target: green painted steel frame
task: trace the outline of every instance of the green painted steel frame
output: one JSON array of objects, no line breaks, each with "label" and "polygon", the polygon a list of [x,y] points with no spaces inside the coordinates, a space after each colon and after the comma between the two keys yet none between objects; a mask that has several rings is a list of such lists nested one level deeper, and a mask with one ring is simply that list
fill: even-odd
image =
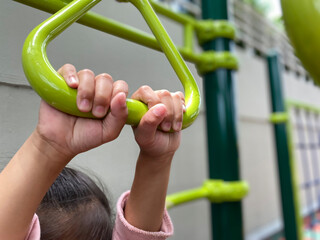
[{"label": "green painted steel frame", "polygon": [[277,114],[282,113],[282,117],[281,121],[276,121],[274,127],[277,153],[277,157],[279,180],[281,193],[282,211],[284,226],[285,238],[287,239],[294,240],[303,239],[302,230],[302,219],[300,216],[299,204],[298,189],[296,178],[293,141],[291,123],[288,118],[289,114],[285,108],[284,99],[282,93],[281,73],[279,60],[276,52],[273,51],[268,54],[267,59],[269,76],[271,97],[272,112]]},{"label": "green painted steel frame", "polygon": [[[206,108],[208,153],[209,171],[209,179],[221,179],[225,181],[239,181],[240,177],[237,136],[236,124],[237,120],[235,108],[235,97],[234,93],[235,81],[232,71],[225,69],[218,69],[215,71],[204,74],[204,92]],[[241,201],[236,202],[216,203],[211,204],[212,239],[227,240],[237,240],[244,239],[242,215]],[[203,19],[224,20],[228,20],[228,0],[202,0],[202,9]],[[231,40],[224,38],[218,38],[202,45],[205,51],[230,51],[231,47]]]},{"label": "green painted steel frame", "polygon": [[226,182],[222,180],[206,180],[200,188],[192,189],[177,193],[172,194],[167,196],[166,200],[166,204],[167,210],[175,206],[179,205],[199,199],[203,198],[207,198],[209,200],[214,203],[231,202],[239,201],[243,199],[247,195],[249,191],[249,186],[247,182],[243,181],[230,182]]},{"label": "green painted steel frame", "polygon": [[[171,19],[184,25],[185,32],[184,37],[184,46],[178,48],[180,53],[185,60],[196,64],[202,74],[202,69],[211,71],[222,66],[229,69],[238,69],[238,61],[234,56],[228,52],[212,52],[209,54],[199,54],[194,51],[192,43],[194,32],[196,32],[198,36],[204,36],[205,40],[216,37],[223,36],[234,39],[235,31],[233,27],[225,21],[197,21],[185,14],[178,14],[167,8],[153,1],[149,1],[155,10]],[[146,33],[140,30],[118,22],[92,12],[88,12],[81,17],[77,22],[86,26],[96,29],[144,46],[158,51],[162,51],[161,47],[154,36]],[[30,0],[26,1],[22,0],[13,0],[30,6],[50,13],[55,13],[68,4],[72,0],[44,0],[40,1],[36,0]]]},{"label": "green painted steel frame", "polygon": [[[54,107],[64,112],[77,116],[94,118],[91,113],[84,113],[79,111],[76,104],[76,90],[69,88],[62,77],[54,70],[49,61],[46,54],[46,48],[47,44],[74,22],[82,16],[101,0],[74,0],[56,13],[37,27],[30,33],[25,42],[22,55],[22,61],[25,74],[31,85],[38,94],[48,103]],[[130,2],[138,9],[146,21],[181,82],[184,88],[186,104],[186,111],[183,118],[183,128],[190,126],[199,114],[200,106],[200,95],[198,87],[190,71],[170,38],[147,0],[131,0]],[[142,117],[147,111],[147,106],[139,101],[127,99],[128,115],[127,124],[133,125],[137,125]]]}]

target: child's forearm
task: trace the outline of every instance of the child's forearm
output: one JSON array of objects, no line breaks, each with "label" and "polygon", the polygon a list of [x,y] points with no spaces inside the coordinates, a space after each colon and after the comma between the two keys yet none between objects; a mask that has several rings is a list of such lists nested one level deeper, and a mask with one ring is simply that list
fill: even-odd
[{"label": "child's forearm", "polygon": [[60,172],[69,160],[58,152],[38,135],[36,130],[27,140],[15,155],[0,175],[0,239],[18,240],[23,239],[27,233],[32,218],[37,208],[43,197]]},{"label": "child's forearm", "polygon": [[165,206],[165,202],[170,172],[172,157],[174,156],[167,156],[160,159],[152,159],[140,153],[137,163],[135,176],[131,190],[131,192],[125,208],[125,218],[130,224],[142,230],[154,232],[159,231],[162,223],[163,215]]}]

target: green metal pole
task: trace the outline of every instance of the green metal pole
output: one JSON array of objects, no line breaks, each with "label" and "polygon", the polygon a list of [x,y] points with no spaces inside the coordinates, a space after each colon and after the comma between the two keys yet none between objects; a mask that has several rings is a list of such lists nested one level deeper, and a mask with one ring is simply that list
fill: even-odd
[{"label": "green metal pole", "polygon": [[[234,84],[234,78],[231,70],[223,69],[219,69],[214,72],[211,72],[204,75],[204,89],[206,109],[209,170],[210,179],[221,179],[227,181],[237,181],[240,179],[237,142]],[[241,202],[211,204],[212,234],[213,239],[226,240],[238,240],[244,238],[243,234]],[[203,19],[228,20],[228,4],[227,0],[202,0],[202,11]],[[204,50],[226,51],[230,51],[231,47],[231,41],[224,38],[218,38],[203,45]]]},{"label": "green metal pole", "polygon": [[[300,224],[301,222],[299,215],[300,215],[296,186],[294,179],[294,163],[290,159],[286,123],[285,121],[280,123],[275,124],[274,127],[276,142],[278,165],[278,170],[281,193],[282,209],[283,219],[284,223],[285,239],[295,240],[302,239],[302,233]],[[273,52],[268,55],[267,59],[271,94],[272,108],[273,113],[281,113],[285,112],[285,105],[282,93],[282,89],[280,69],[278,54]]]}]

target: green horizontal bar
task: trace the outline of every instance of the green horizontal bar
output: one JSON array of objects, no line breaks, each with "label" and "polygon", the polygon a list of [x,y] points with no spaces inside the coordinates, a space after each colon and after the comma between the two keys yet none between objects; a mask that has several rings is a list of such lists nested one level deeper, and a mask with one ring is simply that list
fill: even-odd
[{"label": "green horizontal bar", "polygon": [[286,100],[286,104],[287,108],[294,108],[303,109],[307,111],[313,112],[319,114],[320,114],[320,107],[318,107],[314,105],[308,104],[293,100]]},{"label": "green horizontal bar", "polygon": [[184,47],[185,51],[192,53],[193,51],[193,45],[194,47],[193,41],[194,27],[190,24],[188,24],[184,26]]},{"label": "green horizontal bar", "polygon": [[[156,39],[153,35],[146,33],[138,29],[118,22],[114,20],[109,19],[99,14],[90,11],[85,14],[77,21],[78,23],[86,26],[118,37],[135,43],[149,48],[158,51],[162,51],[161,47]],[[30,0],[26,1],[22,0],[13,0],[49,13],[55,13],[67,5],[70,1],[64,2],[61,0]],[[200,54],[193,53],[188,51],[183,48],[177,48],[185,60],[196,64],[201,62],[201,58]]]},{"label": "green horizontal bar", "polygon": [[222,180],[206,180],[203,184],[203,186],[199,188],[184,191],[177,193],[172,194],[167,196],[166,201],[166,208],[169,209],[175,206],[185,203],[204,198],[206,198],[212,202],[218,203],[227,202],[232,202],[239,201],[247,195],[249,191],[249,185],[244,181],[240,181],[226,182]]},{"label": "green horizontal bar", "polygon": [[197,24],[197,20],[194,20],[196,19],[185,14],[177,13],[172,10],[164,5],[157,2],[153,1],[150,0],[150,3],[155,11],[158,13],[171,19],[182,24],[188,24],[195,25]]},{"label": "green horizontal bar", "polygon": [[170,195],[167,196],[166,201],[166,208],[169,209],[175,206],[180,205],[184,203],[189,202],[203,198],[207,198],[208,194],[207,190],[205,188],[201,187],[199,188],[188,190]]}]

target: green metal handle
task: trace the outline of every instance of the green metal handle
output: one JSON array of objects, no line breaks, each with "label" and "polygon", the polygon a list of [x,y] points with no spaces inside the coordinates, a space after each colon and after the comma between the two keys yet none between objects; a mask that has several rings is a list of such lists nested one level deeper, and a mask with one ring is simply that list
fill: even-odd
[{"label": "green metal handle", "polygon": [[[34,90],[39,94],[41,98],[55,108],[72,115],[82,117],[95,118],[91,113],[84,113],[79,111],[76,104],[76,98],[77,90],[68,87],[64,80],[55,70],[50,63],[47,57],[46,50],[47,44],[88,11],[101,0],[74,0],[69,4],[34,29],[27,38],[23,47],[22,60],[24,71],[26,76]],[[186,104],[186,110],[183,120],[183,128],[190,126],[199,114],[200,106],[200,95],[198,87],[190,71],[170,38],[147,0],[130,0],[136,6],[143,16],[151,29],[168,59],[174,69],[184,88]],[[141,102],[127,98],[128,114],[127,124],[133,125],[137,125],[142,117],[148,110],[147,106]]]},{"label": "green metal handle", "polygon": [[222,180],[209,180],[211,179],[205,181],[201,187],[172,194],[167,196],[166,201],[166,208],[169,209],[176,206],[196,200],[206,198],[213,203],[217,203],[230,202],[240,201],[247,195],[249,191],[249,187],[248,183],[244,181],[240,181],[226,182]]}]

